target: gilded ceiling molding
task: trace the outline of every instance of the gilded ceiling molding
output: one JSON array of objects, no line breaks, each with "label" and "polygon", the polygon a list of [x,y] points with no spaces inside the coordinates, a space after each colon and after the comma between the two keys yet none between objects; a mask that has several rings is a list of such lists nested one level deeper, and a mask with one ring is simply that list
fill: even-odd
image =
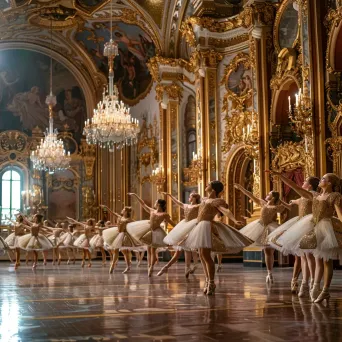
[{"label": "gilded ceiling molding", "polygon": [[160,103],[163,99],[164,93],[166,93],[169,99],[173,100],[177,100],[181,101],[183,94],[183,89],[180,85],[175,82],[171,83],[173,84],[164,84],[166,85],[158,84],[156,87],[156,98]]}]

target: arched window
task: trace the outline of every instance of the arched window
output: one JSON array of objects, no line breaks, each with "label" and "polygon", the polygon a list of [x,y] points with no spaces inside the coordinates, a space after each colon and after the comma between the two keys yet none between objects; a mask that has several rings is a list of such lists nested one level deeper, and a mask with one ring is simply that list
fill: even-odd
[{"label": "arched window", "polygon": [[196,140],[196,135],[195,131],[190,131],[188,134],[188,165],[190,165],[190,164],[193,159],[193,155],[197,153]]},{"label": "arched window", "polygon": [[9,221],[6,218],[14,219],[17,212],[21,210],[21,195],[23,183],[23,178],[21,172],[14,167],[10,167],[5,169],[0,175],[0,185],[1,201],[0,206],[1,220],[1,224],[5,224]]}]

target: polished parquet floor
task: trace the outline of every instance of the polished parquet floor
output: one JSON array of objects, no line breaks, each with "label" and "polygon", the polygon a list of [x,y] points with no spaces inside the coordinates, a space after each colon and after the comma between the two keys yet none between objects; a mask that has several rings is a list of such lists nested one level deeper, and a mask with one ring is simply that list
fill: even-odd
[{"label": "polished parquet floor", "polygon": [[[275,269],[275,283],[268,288],[265,283],[265,270],[244,267],[240,264],[224,264],[222,273],[217,276],[217,291],[215,296],[207,297],[202,294],[202,290],[204,278],[201,269],[187,280],[184,276],[184,263],[179,263],[164,276],[147,278],[146,263],[139,268],[134,265],[130,274],[123,275],[124,264],[120,262],[114,274],[108,275],[108,268],[102,268],[100,262],[94,262],[92,268],[81,269],[79,261],[77,265],[45,266],[40,265],[34,273],[28,266],[23,266],[16,272],[8,262],[0,262],[0,331],[1,341],[193,341],[238,341],[269,342],[298,341],[302,342],[319,341],[325,342],[342,341],[342,271],[336,271],[329,305],[318,305],[291,295],[289,288],[291,269]],[[160,263],[156,268],[158,270],[164,263]]]}]

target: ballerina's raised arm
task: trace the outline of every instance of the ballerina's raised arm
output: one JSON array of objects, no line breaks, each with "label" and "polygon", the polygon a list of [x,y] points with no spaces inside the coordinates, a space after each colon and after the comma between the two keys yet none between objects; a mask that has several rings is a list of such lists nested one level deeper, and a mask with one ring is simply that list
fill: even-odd
[{"label": "ballerina's raised arm", "polygon": [[247,190],[242,186],[239,184],[235,183],[234,186],[234,187],[240,191],[252,200],[253,202],[262,206],[267,204],[268,203],[264,200],[253,195],[253,193],[252,193]]},{"label": "ballerina's raised arm", "polygon": [[168,193],[164,192],[162,192],[163,195],[168,196],[169,196],[174,203],[183,209],[184,209],[184,203],[181,202],[176,198],[172,195]]},{"label": "ballerina's raised arm", "polygon": [[[300,196],[307,199],[312,200],[313,198],[313,193],[304,189],[296,184],[295,182],[282,175],[280,172],[270,171],[269,172],[269,173],[276,176],[280,178],[280,180],[291,188]],[[295,203],[297,202],[292,201]]]},{"label": "ballerina's raised arm", "polygon": [[107,210],[113,215],[118,218],[122,217],[121,216],[121,215],[113,211],[106,205],[100,205],[100,207],[105,209]]},{"label": "ballerina's raised arm", "polygon": [[137,194],[133,193],[128,193],[128,196],[135,197],[141,205],[146,212],[151,213],[154,209],[150,207],[147,205],[146,204]]}]

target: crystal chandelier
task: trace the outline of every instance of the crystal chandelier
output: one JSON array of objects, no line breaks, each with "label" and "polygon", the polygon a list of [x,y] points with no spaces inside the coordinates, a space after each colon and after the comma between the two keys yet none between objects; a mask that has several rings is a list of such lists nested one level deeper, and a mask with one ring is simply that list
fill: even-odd
[{"label": "crystal chandelier", "polygon": [[115,146],[119,149],[119,148],[136,143],[137,134],[139,133],[139,123],[137,119],[131,118],[130,111],[119,98],[119,94],[116,85],[114,85],[114,59],[118,54],[118,47],[112,38],[112,1],[111,4],[110,41],[105,44],[104,51],[104,56],[108,57],[109,73],[109,81],[107,89],[103,93],[103,99],[99,102],[92,118],[85,121],[84,133],[88,144],[96,144],[103,148],[108,148],[112,151]]},{"label": "crystal chandelier", "polygon": [[[47,171],[50,173],[54,173],[55,171],[68,169],[70,166],[70,152],[67,154],[64,148],[64,144],[62,140],[58,138],[58,130],[53,128],[53,109],[57,102],[56,100],[56,96],[53,95],[52,88],[52,57],[50,57],[50,95],[48,95],[45,102],[48,106],[49,110],[49,126],[44,134],[45,138],[41,140],[37,147],[37,150],[31,152],[31,160],[35,169],[42,171]],[[52,21],[51,23],[51,47],[52,45]]]}]

